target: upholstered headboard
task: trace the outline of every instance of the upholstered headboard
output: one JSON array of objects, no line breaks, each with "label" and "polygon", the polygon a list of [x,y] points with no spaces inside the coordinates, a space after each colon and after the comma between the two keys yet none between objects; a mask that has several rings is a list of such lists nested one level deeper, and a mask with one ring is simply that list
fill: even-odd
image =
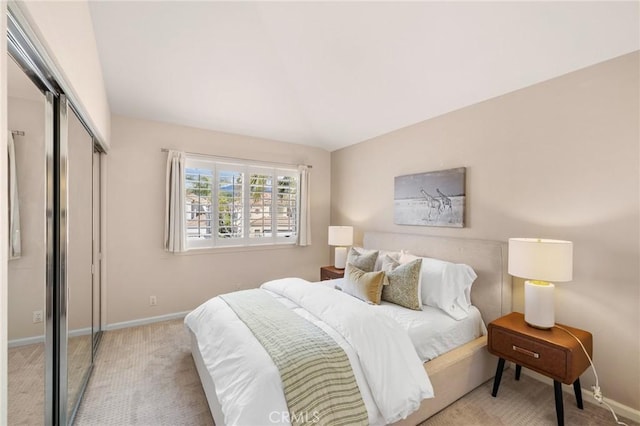
[{"label": "upholstered headboard", "polygon": [[366,249],[406,250],[415,255],[440,259],[456,263],[463,263],[472,267],[478,276],[472,287],[471,296],[472,302],[480,311],[484,320],[487,324],[512,310],[512,289],[511,278],[507,272],[507,243],[495,241],[442,237],[410,234],[373,232],[365,232],[363,244]]}]

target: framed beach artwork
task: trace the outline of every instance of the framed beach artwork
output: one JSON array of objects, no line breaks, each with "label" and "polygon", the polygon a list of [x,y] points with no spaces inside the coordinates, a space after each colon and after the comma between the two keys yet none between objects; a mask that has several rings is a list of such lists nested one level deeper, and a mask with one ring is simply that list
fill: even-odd
[{"label": "framed beach artwork", "polygon": [[465,207],[465,182],[466,168],[457,168],[395,177],[394,192],[394,223],[400,225],[413,225],[451,227],[464,227]]}]

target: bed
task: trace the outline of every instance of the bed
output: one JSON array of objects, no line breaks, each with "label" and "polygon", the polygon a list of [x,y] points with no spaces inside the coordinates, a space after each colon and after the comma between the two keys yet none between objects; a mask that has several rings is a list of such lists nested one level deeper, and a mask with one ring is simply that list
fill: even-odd
[{"label": "bed", "polygon": [[[395,233],[365,232],[363,243],[364,249],[405,250],[417,255],[445,260],[456,263],[465,263],[473,268],[477,276],[471,290],[471,299],[485,323],[489,322],[511,311],[511,280],[506,271],[506,244],[501,242]],[[486,336],[481,336],[424,363],[423,367],[426,371],[435,394],[435,398],[423,399],[418,408],[411,415],[393,424],[406,425],[415,425],[425,420],[492,377],[495,372],[495,358],[487,353],[486,346]],[[192,354],[216,425],[225,425],[221,405],[216,392],[216,385],[204,361],[195,333],[191,332]],[[423,359],[431,357],[426,354]]]}]

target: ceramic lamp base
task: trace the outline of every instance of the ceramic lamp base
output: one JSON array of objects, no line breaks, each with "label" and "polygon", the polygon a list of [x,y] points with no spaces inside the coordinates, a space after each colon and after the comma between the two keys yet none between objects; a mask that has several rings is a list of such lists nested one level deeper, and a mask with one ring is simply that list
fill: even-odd
[{"label": "ceramic lamp base", "polygon": [[525,307],[525,322],[533,327],[543,329],[549,329],[555,325],[554,304],[554,285],[550,283],[542,285],[529,281],[525,281],[524,291]]},{"label": "ceramic lamp base", "polygon": [[346,267],[347,253],[347,248],[345,247],[335,247],[334,266],[335,268],[339,269],[343,269]]}]

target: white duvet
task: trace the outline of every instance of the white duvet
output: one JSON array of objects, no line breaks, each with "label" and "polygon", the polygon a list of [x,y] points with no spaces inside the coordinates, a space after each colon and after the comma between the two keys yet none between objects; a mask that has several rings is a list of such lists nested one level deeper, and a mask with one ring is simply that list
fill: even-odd
[{"label": "white duvet", "polygon": [[[423,399],[433,397],[433,389],[422,364],[406,331],[394,321],[385,316],[378,315],[362,302],[348,295],[320,285],[314,285],[298,278],[288,278],[265,283],[261,287],[282,303],[327,332],[345,351],[349,358],[372,425],[393,423],[406,417],[418,408]],[[185,323],[197,337],[200,352],[216,386],[216,391],[227,425],[253,425],[288,424],[287,407],[278,370],[267,353],[254,337],[252,333],[221,298],[215,297],[197,308],[186,317]]]}]

